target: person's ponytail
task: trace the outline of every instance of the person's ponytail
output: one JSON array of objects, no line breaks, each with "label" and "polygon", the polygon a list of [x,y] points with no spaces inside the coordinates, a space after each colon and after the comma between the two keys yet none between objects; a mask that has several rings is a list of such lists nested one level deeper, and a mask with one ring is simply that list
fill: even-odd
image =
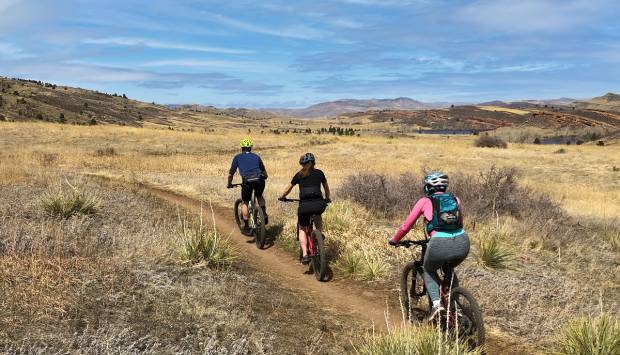
[{"label": "person's ponytail", "polygon": [[316,162],[312,161],[302,166],[302,168],[299,172],[301,178],[305,178],[305,177],[309,176],[310,172],[314,169],[315,163]]}]

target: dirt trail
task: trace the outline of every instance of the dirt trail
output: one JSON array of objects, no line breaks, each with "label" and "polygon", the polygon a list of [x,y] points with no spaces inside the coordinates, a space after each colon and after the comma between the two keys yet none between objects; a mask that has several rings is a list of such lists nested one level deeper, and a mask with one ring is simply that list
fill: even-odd
[{"label": "dirt trail", "polygon": [[[323,308],[334,309],[338,312],[348,312],[357,319],[364,321],[378,329],[386,329],[387,321],[392,326],[403,324],[400,309],[393,306],[393,297],[397,297],[393,292],[373,290],[352,283],[345,280],[333,280],[329,282],[318,282],[312,274],[306,274],[307,267],[300,265],[291,255],[276,247],[272,247],[267,250],[258,250],[252,240],[239,232],[232,213],[230,209],[213,206],[215,224],[219,232],[230,236],[231,240],[236,243],[244,262],[255,269],[261,271],[278,282],[303,293],[318,296],[312,298],[322,303]],[[532,354],[536,351],[520,343],[515,339],[510,339],[492,330],[487,330],[487,343],[485,347],[487,354]],[[210,207],[195,199],[152,186],[142,186],[154,195],[167,201],[198,213],[202,207],[204,221],[211,221],[211,212]]]}]

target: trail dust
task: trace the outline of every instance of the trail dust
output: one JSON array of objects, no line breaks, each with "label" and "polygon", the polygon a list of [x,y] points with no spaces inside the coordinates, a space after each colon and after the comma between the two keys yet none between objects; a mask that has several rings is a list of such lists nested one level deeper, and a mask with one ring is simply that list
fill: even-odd
[{"label": "trail dust", "polygon": [[[316,302],[315,306],[349,314],[356,319],[379,331],[385,331],[389,327],[397,327],[404,323],[398,301],[398,295],[396,291],[372,289],[368,286],[355,284],[346,280],[332,280],[328,282],[318,282],[313,275],[306,273],[308,268],[299,264],[293,256],[276,247],[261,250],[257,249],[251,238],[243,235],[239,232],[232,210],[218,206],[211,206],[207,203],[157,186],[140,183],[140,187],[154,195],[170,203],[198,213],[202,212],[204,221],[213,218],[216,227],[220,233],[230,236],[231,242],[235,243],[240,255],[242,255],[241,262],[262,273],[267,277],[291,289],[309,296]],[[485,354],[535,354],[535,350],[495,330],[487,328],[487,340],[485,346]],[[92,174],[91,176],[107,179],[115,179]]]}]

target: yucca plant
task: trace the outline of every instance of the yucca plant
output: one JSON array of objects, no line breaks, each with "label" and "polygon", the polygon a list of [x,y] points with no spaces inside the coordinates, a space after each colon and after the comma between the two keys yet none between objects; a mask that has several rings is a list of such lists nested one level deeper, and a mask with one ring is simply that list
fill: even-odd
[{"label": "yucca plant", "polygon": [[608,315],[602,315],[596,318],[588,317],[570,321],[563,329],[559,336],[558,343],[558,354],[571,355],[605,355],[620,354],[620,322],[613,320]]},{"label": "yucca plant", "polygon": [[41,199],[41,204],[44,210],[49,216],[67,219],[76,214],[81,214],[86,215],[95,214],[99,209],[100,203],[97,197],[87,192],[72,188],[72,192],[66,193],[59,189],[48,191]]},{"label": "yucca plant", "polygon": [[366,256],[361,259],[359,270],[357,274],[362,280],[367,281],[372,281],[380,279],[385,276],[388,272],[389,266],[385,260],[380,258],[373,258]]},{"label": "yucca plant", "polygon": [[388,330],[386,333],[370,333],[361,339],[360,343],[355,348],[355,352],[360,355],[430,355],[443,354],[447,355],[458,354],[466,355],[481,354],[481,349],[470,350],[468,344],[463,340],[457,340],[451,337],[447,337],[439,332],[438,328],[428,323],[425,323],[419,326],[407,325]]},{"label": "yucca plant", "polygon": [[349,251],[345,251],[339,258],[337,263],[337,267],[344,272],[350,275],[357,275],[361,268],[362,256],[358,253],[353,252]]},{"label": "yucca plant", "polygon": [[221,237],[215,229],[206,231],[201,222],[199,226],[191,226],[186,220],[180,223],[179,235],[182,242],[181,257],[185,263],[194,265],[195,264],[203,263],[209,266],[219,267],[232,264],[236,258],[235,253],[231,244],[228,240]]},{"label": "yucca plant", "polygon": [[514,251],[499,238],[495,237],[490,237],[480,241],[479,248],[478,262],[483,266],[490,269],[496,269],[498,270],[512,268],[515,257]]}]

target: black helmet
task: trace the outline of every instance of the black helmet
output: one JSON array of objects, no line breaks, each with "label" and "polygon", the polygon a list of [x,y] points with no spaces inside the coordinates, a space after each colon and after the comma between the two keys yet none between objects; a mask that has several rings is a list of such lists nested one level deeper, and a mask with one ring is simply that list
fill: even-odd
[{"label": "black helmet", "polygon": [[307,153],[301,156],[299,161],[300,165],[304,165],[311,162],[315,162],[315,158],[313,154],[311,153]]}]

